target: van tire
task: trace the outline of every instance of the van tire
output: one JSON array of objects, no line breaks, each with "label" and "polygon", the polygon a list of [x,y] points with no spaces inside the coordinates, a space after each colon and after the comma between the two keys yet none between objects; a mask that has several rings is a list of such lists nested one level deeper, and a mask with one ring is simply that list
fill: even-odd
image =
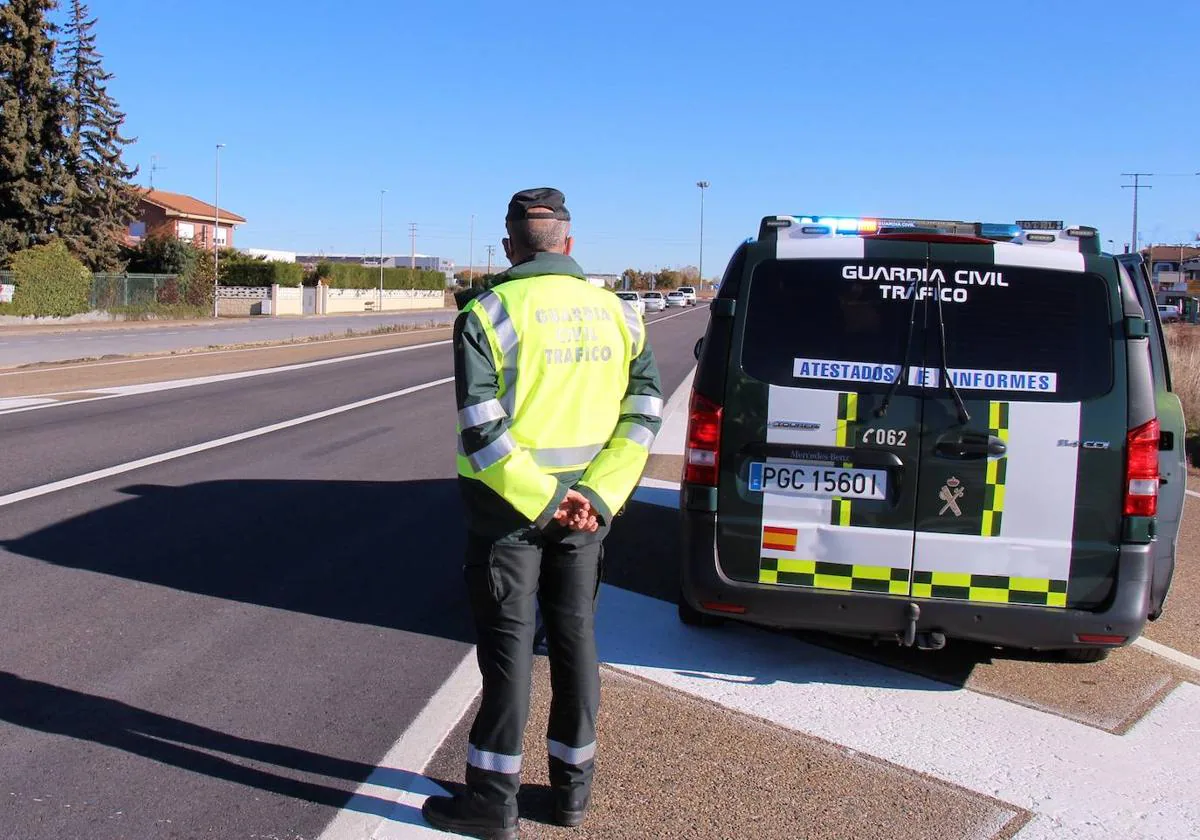
[{"label": "van tire", "polygon": [[1110,655],[1111,648],[1089,647],[1087,648],[1069,648],[1058,651],[1058,657],[1062,662],[1073,663],[1094,663],[1103,661]]},{"label": "van tire", "polygon": [[724,619],[701,612],[690,606],[681,593],[678,602],[678,616],[681,623],[687,626],[698,627],[714,627],[719,626],[723,623]]}]

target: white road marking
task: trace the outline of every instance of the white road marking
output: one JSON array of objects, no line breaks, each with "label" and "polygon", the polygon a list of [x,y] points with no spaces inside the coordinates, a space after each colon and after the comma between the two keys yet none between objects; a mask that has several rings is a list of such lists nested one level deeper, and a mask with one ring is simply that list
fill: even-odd
[{"label": "white road marking", "polygon": [[325,410],[186,447],[166,452],[0,496],[0,508],[23,501],[191,455],[335,416],[360,408],[408,395],[453,382],[453,377],[447,377]]},{"label": "white road marking", "polygon": [[[425,825],[420,815],[421,804],[427,796],[447,793],[441,787],[420,775],[445,739],[460,721],[481,689],[481,680],[476,661],[475,648],[471,648],[452,674],[430,699],[418,716],[389,750],[376,769],[358,788],[354,795],[323,831],[318,840],[390,840],[398,838],[446,836]],[[396,804],[390,808],[377,808],[380,798]]]},{"label": "white road marking", "polygon": [[1196,498],[1200,498],[1200,492],[1194,491],[1190,489],[1186,489],[1186,494]]},{"label": "white road marking", "polygon": [[1132,644],[1154,654],[1187,668],[1200,673],[1200,658],[1194,657],[1143,636],[1135,640]]},{"label": "white road marking", "polygon": [[662,426],[651,449],[651,454],[670,455],[683,455],[685,450],[690,395],[696,371],[694,366],[681,384],[670,397],[664,409]]},{"label": "white road marking", "polygon": [[812,646],[795,639],[731,623],[710,631],[681,626],[670,604],[606,586],[600,598],[598,633],[601,658],[614,667],[749,715],[853,749],[1030,810],[1036,818],[1017,835],[1020,840],[1059,838],[1180,838],[1200,835],[1200,799],[1195,794],[1195,779],[1200,777],[1200,686],[1182,685],[1122,737],[1050,714]]},{"label": "white road marking", "polygon": [[[104,395],[85,399],[65,401],[47,401],[34,405],[22,405],[20,401],[31,399],[27,397],[0,400],[0,416],[66,405],[78,405],[123,397],[249,378],[312,368],[451,344],[449,339],[426,343],[288,365],[277,367],[183,379],[94,389]],[[38,397],[48,395],[32,395]]]}]

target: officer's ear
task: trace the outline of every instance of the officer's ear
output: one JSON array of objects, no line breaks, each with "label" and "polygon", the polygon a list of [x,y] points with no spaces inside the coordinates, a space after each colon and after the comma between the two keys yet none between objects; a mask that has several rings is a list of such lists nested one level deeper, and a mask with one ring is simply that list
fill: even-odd
[{"label": "officer's ear", "polygon": [[565,244],[563,254],[569,256],[571,253],[573,245],[573,237],[567,236],[565,239]]},{"label": "officer's ear", "polygon": [[502,245],[506,258],[511,262],[516,262],[513,253],[511,240],[506,237],[502,239]]}]

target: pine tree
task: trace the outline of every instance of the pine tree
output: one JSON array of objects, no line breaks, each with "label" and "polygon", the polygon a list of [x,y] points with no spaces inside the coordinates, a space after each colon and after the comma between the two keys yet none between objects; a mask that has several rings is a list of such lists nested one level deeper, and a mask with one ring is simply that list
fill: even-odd
[{"label": "pine tree", "polygon": [[64,163],[66,149],[63,128],[66,113],[64,96],[54,81],[55,28],[45,17],[56,6],[55,0],[8,0],[0,5],[0,265],[6,264],[11,254],[47,240],[55,234],[71,184]]},{"label": "pine tree", "polygon": [[120,266],[119,254],[122,234],[137,214],[138,194],[130,182],[138,169],[127,167],[122,158],[124,147],[135,141],[121,135],[125,115],[106,89],[113,75],[104,71],[101,54],[96,49],[95,20],[82,0],[72,0],[69,21],[66,25],[60,83],[65,92],[67,107],[66,142],[66,164],[73,183],[61,231],[72,251],[92,269],[98,271],[116,270]]}]

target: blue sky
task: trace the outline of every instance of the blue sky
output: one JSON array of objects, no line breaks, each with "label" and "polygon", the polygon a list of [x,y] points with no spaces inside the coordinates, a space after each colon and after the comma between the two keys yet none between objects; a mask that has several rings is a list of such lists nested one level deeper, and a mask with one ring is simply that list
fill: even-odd
[{"label": "blue sky", "polygon": [[[100,46],[136,143],[127,154],[148,182],[151,155],[158,155],[156,186],[213,200],[215,143],[227,144],[221,155],[221,204],[250,219],[237,235],[238,245],[308,251],[375,253],[379,242],[379,190],[385,189],[385,251],[408,253],[408,223],[418,222],[417,250],[467,262],[472,213],[475,263],[502,237],[506,200],[516,189],[549,184],[564,190],[574,217],[577,258],[591,272],[695,264],[699,249],[699,179],[710,181],[705,202],[705,275],[715,273],[766,213],[797,212],[980,219],[1053,218],[1097,226],[1119,248],[1130,239],[1132,198],[1121,172],[1200,172],[1200,109],[1195,102],[1200,63],[1200,3],[1175,0],[1048,2],[669,3],[524,3],[267,0],[199,5],[141,0],[92,0]],[[1146,242],[1192,241],[1200,230],[1200,177],[1159,177],[1141,195],[1141,233]]]}]

